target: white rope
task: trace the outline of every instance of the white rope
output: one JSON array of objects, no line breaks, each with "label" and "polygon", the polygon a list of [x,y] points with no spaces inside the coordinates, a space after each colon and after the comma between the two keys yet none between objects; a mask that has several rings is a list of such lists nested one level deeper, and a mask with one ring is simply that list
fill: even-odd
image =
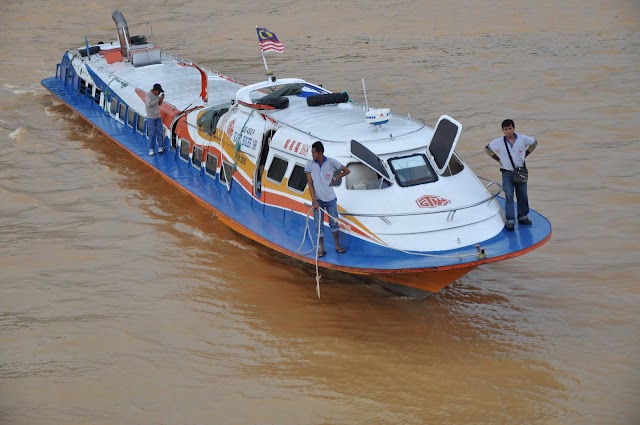
[{"label": "white rope", "polygon": [[[379,243],[390,249],[407,254],[412,255],[428,257],[453,258],[462,259],[468,257],[476,257],[481,258],[478,253],[474,254],[454,255],[444,255],[423,253],[408,251],[392,247],[380,239]],[[315,249],[316,289],[316,293],[319,299],[320,297],[320,283],[321,275],[319,274],[318,261],[318,252],[320,229],[323,224],[322,220],[317,220],[316,240],[311,249],[301,254],[306,255]],[[307,235],[308,233],[310,241],[312,241],[312,237],[309,224],[310,214],[314,209],[312,206],[308,211],[306,215],[304,235],[300,245],[296,252],[299,253],[306,240]],[[337,222],[337,217],[331,216],[323,207],[318,209],[322,211],[329,217],[333,219]]]},{"label": "white rope", "polygon": [[[315,254],[316,286],[316,293],[319,299],[321,298],[320,293],[320,283],[321,275],[319,274],[318,259],[318,250],[320,234],[320,230],[322,225],[323,224],[321,220],[317,220],[316,239],[315,245],[312,243],[312,248],[308,251],[301,254],[304,255],[308,255],[313,249],[317,253]],[[306,222],[305,226],[304,235],[300,245],[296,252],[299,253],[305,241],[308,233],[310,241],[312,241],[312,237],[310,230],[309,222],[310,214],[314,209],[312,206],[308,211],[306,215]],[[318,208],[330,217],[333,218],[324,208]],[[338,220],[334,218],[334,220]]]},{"label": "white rope", "polygon": [[[316,249],[315,267],[316,271],[316,293],[319,299],[320,297],[321,299],[320,292],[320,281],[321,277],[319,273],[318,264],[318,250]],[[317,239],[316,240],[316,247],[319,247],[320,229],[323,223],[319,220],[318,221],[318,226],[316,230]]]}]

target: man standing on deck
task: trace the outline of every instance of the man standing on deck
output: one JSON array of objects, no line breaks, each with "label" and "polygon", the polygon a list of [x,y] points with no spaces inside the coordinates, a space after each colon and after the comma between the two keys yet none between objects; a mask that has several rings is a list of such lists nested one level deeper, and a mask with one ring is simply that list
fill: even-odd
[{"label": "man standing on deck", "polygon": [[520,225],[531,225],[532,223],[528,217],[529,209],[527,187],[527,183],[515,183],[513,180],[514,167],[523,167],[525,163],[525,157],[532,153],[538,144],[535,138],[522,134],[516,134],[514,121],[508,118],[502,122],[502,128],[504,135],[490,142],[485,149],[486,153],[501,164],[502,180],[502,187],[505,194],[506,201],[505,205],[506,227],[508,231],[514,230],[515,223],[514,208],[514,190],[517,201],[517,220]]},{"label": "man standing on deck", "polygon": [[[305,171],[314,211],[314,218],[316,225],[316,229],[319,233],[318,251],[316,256],[321,257],[326,254],[324,243],[324,213],[320,208],[326,209],[329,216],[329,223],[333,236],[336,253],[343,253],[347,250],[339,245],[339,226],[337,220],[338,213],[337,208],[337,197],[332,186],[338,180],[351,173],[349,169],[345,167],[337,160],[324,156],[324,145],[319,141],[312,144],[312,160],[308,161],[305,167]],[[336,170],[340,173],[335,174]]]},{"label": "man standing on deck", "polygon": [[149,136],[149,156],[155,155],[156,144],[158,147],[158,153],[163,153],[165,150],[163,132],[163,126],[159,107],[162,105],[164,97],[164,91],[161,86],[162,85],[156,83],[150,91],[146,93],[145,99],[147,132]]}]

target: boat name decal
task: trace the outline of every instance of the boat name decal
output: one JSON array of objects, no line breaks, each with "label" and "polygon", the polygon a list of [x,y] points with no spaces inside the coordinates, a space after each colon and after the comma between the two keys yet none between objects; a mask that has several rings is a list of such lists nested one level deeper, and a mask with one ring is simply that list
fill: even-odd
[{"label": "boat name decal", "polygon": [[451,202],[450,200],[434,195],[424,195],[416,200],[416,202],[420,208],[432,208],[449,205]]},{"label": "boat name decal", "polygon": [[299,154],[303,156],[307,155],[311,147],[307,144],[303,144],[302,142],[297,142],[294,140],[288,139],[285,141],[284,148],[285,150],[289,150]]}]

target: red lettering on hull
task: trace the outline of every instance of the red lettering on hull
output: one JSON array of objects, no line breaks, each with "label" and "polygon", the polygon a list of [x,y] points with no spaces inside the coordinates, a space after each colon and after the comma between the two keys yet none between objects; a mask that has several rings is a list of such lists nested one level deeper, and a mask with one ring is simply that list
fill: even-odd
[{"label": "red lettering on hull", "polygon": [[424,195],[416,200],[416,202],[420,208],[432,208],[449,205],[451,201],[442,197],[433,195]]}]

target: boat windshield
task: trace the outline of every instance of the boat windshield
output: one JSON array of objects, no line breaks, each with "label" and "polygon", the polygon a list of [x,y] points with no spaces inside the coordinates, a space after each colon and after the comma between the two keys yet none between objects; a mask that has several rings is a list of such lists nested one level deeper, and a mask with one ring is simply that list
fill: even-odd
[{"label": "boat windshield", "polygon": [[415,154],[413,155],[388,159],[388,162],[394,174],[399,185],[405,187],[434,182],[438,180],[438,177],[424,154]]}]

